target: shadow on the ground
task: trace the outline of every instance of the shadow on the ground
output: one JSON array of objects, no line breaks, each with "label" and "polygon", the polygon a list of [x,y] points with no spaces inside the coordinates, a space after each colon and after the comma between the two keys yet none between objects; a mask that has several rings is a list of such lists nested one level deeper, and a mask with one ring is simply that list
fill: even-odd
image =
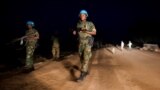
[{"label": "shadow on the ground", "polygon": [[71,77],[71,81],[75,81],[77,79],[76,75],[75,75],[77,71],[80,71],[79,67],[77,65],[73,65],[70,61],[64,61],[62,62],[64,66],[70,73]]},{"label": "shadow on the ground", "polygon": [[11,71],[7,73],[0,78],[0,89],[3,90],[56,90],[52,87],[53,88],[49,87],[48,86],[48,85],[40,80],[39,81],[37,77],[36,79],[33,73],[29,73],[23,74],[25,73],[21,73],[18,71],[12,71],[11,73]]}]

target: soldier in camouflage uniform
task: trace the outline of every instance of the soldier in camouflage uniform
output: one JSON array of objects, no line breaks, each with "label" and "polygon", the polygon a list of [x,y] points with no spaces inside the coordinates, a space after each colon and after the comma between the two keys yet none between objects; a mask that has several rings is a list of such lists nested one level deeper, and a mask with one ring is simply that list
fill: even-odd
[{"label": "soldier in camouflage uniform", "polygon": [[[96,35],[96,29],[93,23],[89,21],[86,20],[88,16],[88,14],[86,10],[81,10],[80,13],[80,20],[77,24],[78,33],[79,37],[79,52],[81,64],[81,74],[79,78],[78,77],[77,81],[85,79],[83,78],[87,76],[85,75],[88,75],[88,68],[89,60],[90,60],[92,55],[91,50],[93,43],[93,39],[92,35]],[[76,35],[76,31],[74,31],[73,34]]]},{"label": "soldier in camouflage uniform", "polygon": [[26,32],[25,36],[22,38],[24,38],[26,42],[25,46],[26,44],[26,56],[25,69],[24,67],[25,72],[30,72],[34,70],[33,59],[33,55],[36,47],[37,41],[39,38],[39,34],[37,30],[33,28],[34,26],[34,22],[30,21],[28,21],[27,24],[28,30]]},{"label": "soldier in camouflage uniform", "polygon": [[58,32],[57,34],[56,32],[54,36],[52,36],[53,43],[52,46],[52,50],[53,60],[58,60],[60,55],[60,45],[58,36]]}]

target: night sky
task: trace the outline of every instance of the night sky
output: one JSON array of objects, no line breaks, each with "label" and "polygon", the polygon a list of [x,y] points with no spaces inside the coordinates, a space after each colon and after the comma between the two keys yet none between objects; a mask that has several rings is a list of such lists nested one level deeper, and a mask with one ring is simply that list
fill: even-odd
[{"label": "night sky", "polygon": [[[101,38],[105,41],[117,41],[125,39],[130,39],[133,37],[137,37],[143,35],[142,37],[145,36],[156,36],[153,34],[158,34],[152,32],[156,30],[156,29],[159,30],[160,19],[160,15],[159,11],[160,7],[159,2],[155,2],[152,0],[143,1],[127,0],[111,0],[109,1],[105,0],[101,1],[97,0],[47,0],[15,0],[13,1],[9,0],[11,1],[6,1],[5,6],[6,15],[5,16],[5,23],[7,27],[8,27],[7,32],[11,33],[11,36],[18,36],[23,34],[25,29],[25,25],[26,21],[31,20],[35,22],[37,28],[42,36],[47,36],[53,32],[53,31],[58,30],[60,33],[65,34],[71,29],[74,28],[78,19],[78,15],[80,10],[82,9],[86,9],[87,10],[89,14],[89,18],[88,19],[94,22],[98,33],[96,37]],[[16,34],[13,33],[16,32]]]},{"label": "night sky", "polygon": [[97,29],[97,34],[95,37],[96,40],[100,40],[104,43],[120,43],[121,40],[123,40],[127,43],[129,39],[136,43],[140,39],[149,39],[151,43],[160,43],[160,36],[159,38],[160,32],[160,12],[159,14],[160,7],[159,2],[152,0],[137,0],[139,1],[131,0],[75,0],[20,0],[7,0],[2,4],[4,4],[3,9],[4,13],[2,15],[5,17],[1,17],[2,24],[5,29],[2,29],[3,33],[1,32],[2,36],[1,40],[3,44],[4,44],[16,38],[24,35],[26,28],[26,21],[30,20],[34,21],[36,26],[35,28],[39,31],[40,35],[40,42],[39,44],[42,49],[48,52],[50,51],[51,41],[50,39],[54,32],[54,31],[58,31],[61,38],[61,48],[65,50],[65,48],[70,48],[75,45],[72,43],[75,42],[71,33],[71,30],[74,29],[79,18],[78,17],[79,11],[82,9],[86,9],[89,14],[88,20],[91,20],[95,25]]}]

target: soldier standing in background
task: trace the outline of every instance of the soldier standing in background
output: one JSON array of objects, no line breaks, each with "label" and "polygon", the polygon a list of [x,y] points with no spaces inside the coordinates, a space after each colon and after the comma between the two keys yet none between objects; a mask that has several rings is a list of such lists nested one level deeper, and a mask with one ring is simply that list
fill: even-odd
[{"label": "soldier standing in background", "polygon": [[53,60],[58,60],[60,56],[60,45],[59,41],[58,32],[56,32],[55,32],[53,37],[52,35],[52,42],[53,40],[52,49]]}]

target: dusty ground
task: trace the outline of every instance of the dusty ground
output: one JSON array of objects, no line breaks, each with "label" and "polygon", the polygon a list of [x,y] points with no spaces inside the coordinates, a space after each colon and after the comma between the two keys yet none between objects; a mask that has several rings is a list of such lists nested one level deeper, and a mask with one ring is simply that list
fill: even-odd
[{"label": "dusty ground", "polygon": [[6,73],[0,74],[0,90],[160,90],[160,54],[151,52],[145,52],[137,50],[128,50],[120,51],[119,49],[115,49],[115,53],[113,55],[109,50],[109,49],[104,48],[94,52],[92,60],[90,64],[90,75],[86,77],[87,78],[83,81],[78,83],[74,81],[78,76],[80,71],[76,68],[79,64],[79,60],[78,55],[70,55],[60,62],[57,62],[49,60],[46,61],[35,65],[36,69],[34,72],[27,74],[20,73],[19,71],[14,71]]}]

